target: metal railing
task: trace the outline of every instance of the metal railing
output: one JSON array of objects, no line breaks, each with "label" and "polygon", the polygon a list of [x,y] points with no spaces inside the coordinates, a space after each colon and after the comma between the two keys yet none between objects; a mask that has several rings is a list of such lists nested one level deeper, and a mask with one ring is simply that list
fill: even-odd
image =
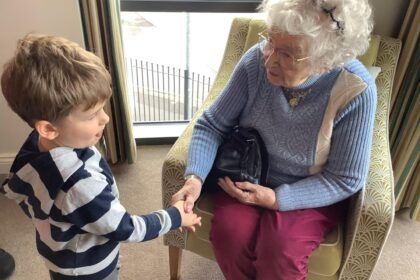
[{"label": "metal railing", "polygon": [[186,121],[190,120],[192,115],[198,110],[208,93],[211,85],[211,78],[188,70],[143,61],[137,59],[129,58],[126,65],[127,69],[128,89],[131,97],[133,122],[157,122]]}]

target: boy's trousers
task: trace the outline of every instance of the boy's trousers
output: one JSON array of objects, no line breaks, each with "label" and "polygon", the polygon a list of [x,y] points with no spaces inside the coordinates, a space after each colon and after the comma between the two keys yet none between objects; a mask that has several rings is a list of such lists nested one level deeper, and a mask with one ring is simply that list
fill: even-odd
[{"label": "boy's trousers", "polygon": [[[118,280],[119,278],[119,265],[117,265],[117,266],[112,273],[105,278],[103,279],[90,279],[93,280]],[[51,280],[55,280],[56,279],[50,271],[50,278]]]}]

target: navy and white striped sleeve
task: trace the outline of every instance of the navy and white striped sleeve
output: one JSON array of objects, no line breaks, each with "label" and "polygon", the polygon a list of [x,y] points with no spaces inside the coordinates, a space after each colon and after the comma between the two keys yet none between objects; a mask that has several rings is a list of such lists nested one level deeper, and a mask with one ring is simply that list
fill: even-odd
[{"label": "navy and white striped sleeve", "polygon": [[174,207],[157,211],[143,216],[130,215],[122,205],[118,199],[113,193],[110,186],[107,181],[100,178],[88,177],[78,181],[65,193],[60,193],[61,198],[57,206],[61,211],[65,219],[72,223],[84,231],[97,235],[101,235],[115,241],[138,242],[149,240],[157,237],[181,226],[181,217],[179,211]]}]

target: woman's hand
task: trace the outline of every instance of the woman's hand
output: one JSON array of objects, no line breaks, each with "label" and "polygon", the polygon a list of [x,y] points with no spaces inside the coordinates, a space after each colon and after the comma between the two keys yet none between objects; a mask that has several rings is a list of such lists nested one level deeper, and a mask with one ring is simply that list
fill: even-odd
[{"label": "woman's hand", "polygon": [[185,181],[184,185],[178,192],[173,195],[171,200],[172,204],[174,204],[178,201],[182,200],[185,201],[184,204],[184,209],[185,213],[190,213],[192,210],[195,202],[198,198],[200,194],[202,186],[202,185],[201,181],[196,178],[192,177]]},{"label": "woman's hand", "polygon": [[248,182],[234,182],[228,177],[224,177],[218,179],[218,185],[227,193],[234,198],[245,204],[255,205],[269,209],[274,210],[278,210],[278,204],[277,204],[275,192],[270,188]]}]

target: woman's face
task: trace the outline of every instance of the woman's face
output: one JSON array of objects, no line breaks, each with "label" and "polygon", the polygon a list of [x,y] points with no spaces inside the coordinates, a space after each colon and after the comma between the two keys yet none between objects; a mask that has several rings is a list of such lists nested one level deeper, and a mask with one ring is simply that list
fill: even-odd
[{"label": "woman's face", "polygon": [[265,60],[265,64],[268,80],[275,86],[294,87],[305,81],[311,73],[310,57],[308,55],[308,49],[307,42],[303,36],[290,35],[286,33],[269,31],[268,34],[266,45],[263,52]]}]

